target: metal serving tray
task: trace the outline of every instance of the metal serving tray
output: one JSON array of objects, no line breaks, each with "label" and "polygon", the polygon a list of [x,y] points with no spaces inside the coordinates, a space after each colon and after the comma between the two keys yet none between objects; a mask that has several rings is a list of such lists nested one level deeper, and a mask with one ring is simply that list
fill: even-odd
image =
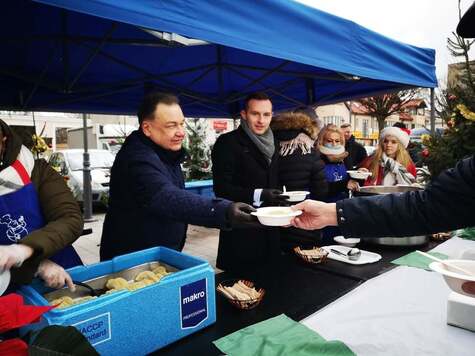
[{"label": "metal serving tray", "polygon": [[[136,275],[144,271],[150,271],[159,266],[164,266],[168,272],[175,272],[179,270],[175,267],[159,261],[154,261],[139,265],[114,273],[88,280],[82,281],[95,289],[105,289],[107,281],[112,278],[122,277],[128,281],[133,281]],[[52,291],[44,294],[43,297],[49,302],[64,296],[68,296],[72,298],[84,297],[90,295],[90,293],[88,289],[78,286],[75,292],[73,292],[67,288]]]}]

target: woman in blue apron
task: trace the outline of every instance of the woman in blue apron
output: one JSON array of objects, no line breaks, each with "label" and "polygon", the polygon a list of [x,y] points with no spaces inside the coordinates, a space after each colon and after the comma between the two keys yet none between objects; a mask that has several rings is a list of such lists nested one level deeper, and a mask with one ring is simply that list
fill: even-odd
[{"label": "woman in blue apron", "polygon": [[[335,202],[343,199],[348,198],[348,191],[356,189],[359,186],[357,182],[349,178],[344,162],[344,159],[349,155],[345,150],[345,142],[343,132],[335,125],[329,124],[324,127],[320,133],[318,141],[320,154],[325,164],[325,176],[329,186],[329,193],[326,202]],[[329,226],[323,229],[323,243],[327,245],[333,243],[333,236],[342,235],[338,227]]]},{"label": "woman in blue apron", "polygon": [[[35,160],[30,152],[11,131],[7,124],[0,120],[0,264],[0,271],[14,267],[11,271],[13,276],[18,275],[18,280],[14,283],[29,283],[34,273],[45,279],[46,284],[52,287],[62,287],[65,281],[70,282],[70,276],[63,270],[83,263],[71,244],[79,236],[82,229],[82,221],[79,208],[74,200],[62,178],[42,160]],[[46,211],[46,220],[42,208],[50,209]]]}]

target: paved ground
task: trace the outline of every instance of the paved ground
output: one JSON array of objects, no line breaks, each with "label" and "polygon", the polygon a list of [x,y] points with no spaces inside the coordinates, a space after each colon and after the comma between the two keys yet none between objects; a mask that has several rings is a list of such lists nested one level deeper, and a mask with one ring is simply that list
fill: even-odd
[{"label": "paved ground", "polygon": [[[183,252],[206,259],[215,270],[219,230],[190,225],[188,229],[187,240]],[[85,228],[92,228],[94,233],[81,237],[73,244],[85,264],[91,264],[99,261],[99,246],[103,222],[105,216],[105,212],[98,212],[94,214],[95,222],[85,223]]]}]

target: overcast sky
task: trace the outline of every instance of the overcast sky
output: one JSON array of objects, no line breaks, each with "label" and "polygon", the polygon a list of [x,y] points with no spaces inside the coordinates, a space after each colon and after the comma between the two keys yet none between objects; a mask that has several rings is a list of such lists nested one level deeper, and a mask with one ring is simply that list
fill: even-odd
[{"label": "overcast sky", "polygon": [[[457,0],[366,0],[297,0],[303,3],[329,13],[351,20],[367,28],[394,39],[420,47],[432,48],[436,50],[436,72],[439,80],[446,81],[447,69],[447,64],[459,61],[450,56],[446,46],[447,38],[456,27],[458,22],[458,13]],[[470,5],[473,0],[462,0],[462,14]],[[471,50],[471,59],[475,58],[474,50]]]}]

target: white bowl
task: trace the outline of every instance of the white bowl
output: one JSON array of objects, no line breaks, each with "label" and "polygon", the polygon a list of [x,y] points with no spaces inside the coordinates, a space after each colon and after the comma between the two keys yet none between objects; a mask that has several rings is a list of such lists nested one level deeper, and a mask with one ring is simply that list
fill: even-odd
[{"label": "white bowl", "polygon": [[360,241],[360,239],[358,238],[346,238],[343,236],[335,236],[334,239],[334,241],[341,245],[349,247],[353,247],[357,245]]},{"label": "white bowl", "polygon": [[[472,276],[465,275],[463,273],[451,268],[440,262],[432,262],[429,266],[432,270],[442,274],[447,284],[454,292],[471,297],[475,297],[475,290],[472,288],[475,283],[475,260],[445,260],[454,265],[462,268],[468,271],[472,272]],[[472,293],[467,293],[470,285]],[[472,283],[466,283],[468,282],[474,282]]]},{"label": "white bowl", "polygon": [[372,174],[373,173],[369,172],[354,170],[348,170],[347,173],[349,174],[351,178],[365,180],[372,175]]},{"label": "white bowl", "polygon": [[292,218],[302,214],[302,210],[293,210],[289,207],[266,207],[262,208],[258,208],[256,212],[252,212],[251,214],[257,217],[259,221],[262,225],[271,226],[283,226],[290,225]]},{"label": "white bowl", "polygon": [[299,202],[305,200],[306,196],[311,193],[307,191],[287,191],[282,194],[282,195],[286,195],[289,196],[288,201],[291,202]]}]

